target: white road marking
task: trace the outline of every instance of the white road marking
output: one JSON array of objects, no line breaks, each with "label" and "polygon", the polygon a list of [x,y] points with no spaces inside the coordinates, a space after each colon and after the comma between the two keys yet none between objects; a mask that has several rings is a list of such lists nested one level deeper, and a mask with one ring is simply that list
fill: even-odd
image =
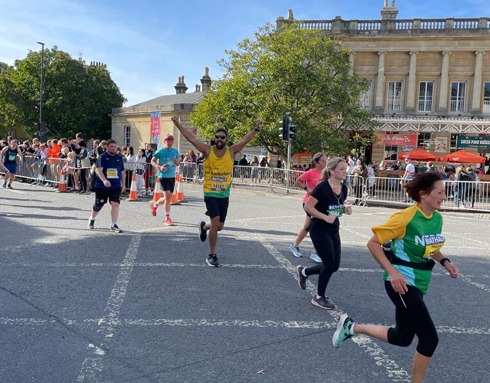
[{"label": "white road marking", "polygon": [[[384,368],[388,377],[394,382],[410,382],[409,374],[393,360],[389,358],[387,354],[370,338],[366,336],[356,336],[352,338],[353,342],[360,346],[369,355],[375,360],[376,364]],[[289,260],[288,260],[273,246],[262,237],[260,236],[254,236],[255,240],[261,243],[276,260],[280,264],[292,275],[296,278],[296,269]],[[332,316],[336,320],[344,313],[339,309],[335,309],[333,310],[328,310],[328,314]],[[316,293],[316,287],[307,280],[307,289],[312,295]]]},{"label": "white road marking", "polygon": [[[169,319],[165,318],[143,319],[135,319],[126,318],[113,321],[113,326],[124,327],[157,327],[161,326],[174,327],[221,327],[277,328],[300,329],[311,329],[315,330],[320,329],[331,330],[337,327],[335,321],[329,322],[323,321],[319,322],[313,321],[277,321],[269,320],[265,321],[251,320],[237,320],[203,319]],[[53,318],[48,319],[40,318],[16,318],[0,317],[0,326],[25,326],[29,327],[36,326],[43,326],[58,325],[60,320],[64,323],[71,326],[91,325],[103,322],[105,318],[88,318],[81,320],[76,320],[64,318],[57,320]],[[439,333],[457,334],[464,335],[490,335],[490,328],[478,327],[461,327],[440,325],[435,327]],[[91,344],[89,348],[93,348],[98,346]],[[100,348],[101,352],[105,352]],[[354,337],[361,337],[357,335]]]},{"label": "white road marking", "polygon": [[133,236],[128,248],[119,273],[110,294],[104,311],[105,315],[98,322],[99,329],[97,331],[104,339],[100,345],[89,344],[88,349],[94,356],[85,357],[79,375],[76,382],[99,382],[100,376],[103,369],[103,357],[107,343],[113,336],[113,332],[119,321],[118,316],[125,298],[127,290],[141,240],[141,234]]}]

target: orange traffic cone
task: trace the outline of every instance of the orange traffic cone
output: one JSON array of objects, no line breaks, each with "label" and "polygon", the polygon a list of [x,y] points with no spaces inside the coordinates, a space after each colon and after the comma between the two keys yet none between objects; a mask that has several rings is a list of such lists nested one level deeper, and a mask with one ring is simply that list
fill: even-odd
[{"label": "orange traffic cone", "polygon": [[180,174],[178,174],[179,180],[177,183],[177,198],[179,202],[181,202],[185,200],[184,196],[183,187],[184,184],[182,175]]},{"label": "orange traffic cone", "polygon": [[175,180],[176,180],[175,185],[174,191],[172,195],[171,202],[171,204],[177,204],[183,201],[184,201],[184,197],[182,189],[182,181],[183,179],[181,174],[177,174]]},{"label": "orange traffic cone", "polygon": [[138,199],[138,194],[136,186],[136,172],[133,172],[132,179],[129,196],[127,200],[128,201],[137,201]]},{"label": "orange traffic cone", "polygon": [[66,172],[63,168],[60,173],[60,176],[58,185],[58,189],[57,191],[61,193],[62,192],[67,192],[67,187],[65,175]]},{"label": "orange traffic cone", "polygon": [[154,203],[158,201],[162,196],[160,180],[157,177],[156,180],[154,189],[153,200],[152,199],[151,203]]}]

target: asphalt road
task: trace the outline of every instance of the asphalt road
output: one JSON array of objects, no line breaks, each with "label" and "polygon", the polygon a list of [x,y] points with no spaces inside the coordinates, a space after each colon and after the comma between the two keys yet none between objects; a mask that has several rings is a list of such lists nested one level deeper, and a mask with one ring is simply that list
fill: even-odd
[{"label": "asphalt road", "polygon": [[[375,382],[379,383],[408,382],[415,342],[409,348],[399,348],[362,336],[356,336],[337,350],[331,344],[336,318],[344,311],[360,322],[393,324],[394,310],[384,291],[381,272],[365,247],[372,226],[381,223],[396,210],[382,207],[356,207],[353,216],[341,218],[343,250],[341,270],[333,276],[327,292],[339,308],[330,312],[311,306],[310,299],[315,290],[316,278],[311,278],[306,291],[300,289],[295,279],[295,265],[312,265],[308,257],[295,259],[287,249],[304,221],[300,195],[282,195],[235,188],[232,193],[229,215],[224,231],[220,235],[217,252],[223,267],[213,269],[204,264],[209,245],[199,242],[197,224],[205,212],[200,186],[184,184],[185,202],[172,207],[172,216],[176,226],[164,227],[161,216],[151,217],[147,199],[122,203],[119,225],[124,231],[123,235],[109,233],[110,218],[108,205],[100,213],[93,231],[87,229],[87,219],[93,203],[93,195],[61,194],[51,189],[14,183],[15,190],[0,189],[0,223],[1,233],[0,268],[0,382],[130,382],[135,383],[158,382]],[[461,278],[452,280],[440,266],[436,266],[426,301],[438,329],[440,341],[427,375],[427,382],[489,382],[490,318],[490,221],[465,213],[444,213],[446,244],[443,252],[461,269]],[[308,237],[302,246],[306,256],[313,247]]]}]

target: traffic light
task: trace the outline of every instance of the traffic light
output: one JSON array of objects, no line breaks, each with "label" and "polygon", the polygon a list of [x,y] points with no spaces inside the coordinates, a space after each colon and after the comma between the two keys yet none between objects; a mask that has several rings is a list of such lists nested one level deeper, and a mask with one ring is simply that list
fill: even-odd
[{"label": "traffic light", "polygon": [[283,142],[284,141],[288,141],[289,139],[290,128],[292,124],[292,119],[289,115],[285,114],[283,118],[282,125],[281,133]]},{"label": "traffic light", "polygon": [[297,126],[292,124],[289,127],[289,139],[291,140],[295,140],[297,137]]}]

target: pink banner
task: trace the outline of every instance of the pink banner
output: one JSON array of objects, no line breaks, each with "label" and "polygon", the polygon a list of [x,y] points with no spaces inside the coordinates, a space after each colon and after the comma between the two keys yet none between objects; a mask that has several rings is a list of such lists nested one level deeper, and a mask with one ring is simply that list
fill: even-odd
[{"label": "pink banner", "polygon": [[378,133],[378,140],[374,145],[397,146],[408,146],[417,147],[417,134],[388,134]]},{"label": "pink banner", "polygon": [[151,122],[150,130],[151,132],[151,142],[157,144],[158,146],[160,142],[161,128],[161,113],[158,111],[154,112],[150,112]]}]

